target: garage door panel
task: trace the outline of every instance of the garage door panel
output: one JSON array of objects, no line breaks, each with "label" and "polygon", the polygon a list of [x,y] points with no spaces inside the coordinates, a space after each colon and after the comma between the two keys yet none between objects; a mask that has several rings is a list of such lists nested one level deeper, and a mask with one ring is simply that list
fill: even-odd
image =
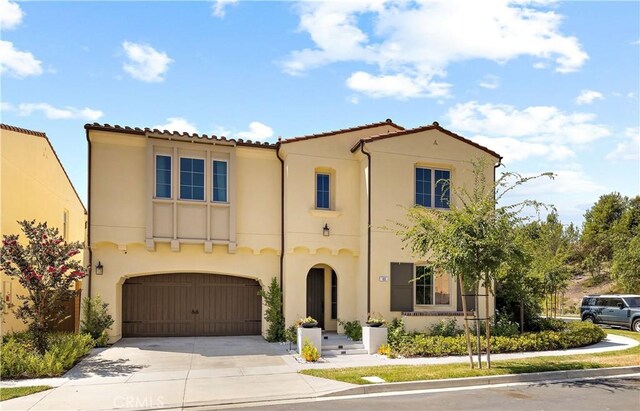
[{"label": "garage door panel", "polygon": [[261,331],[261,298],[257,295],[260,288],[256,280],[223,275],[183,273],[138,277],[127,280],[123,287],[123,336],[128,337],[157,336],[230,335],[259,335]]}]

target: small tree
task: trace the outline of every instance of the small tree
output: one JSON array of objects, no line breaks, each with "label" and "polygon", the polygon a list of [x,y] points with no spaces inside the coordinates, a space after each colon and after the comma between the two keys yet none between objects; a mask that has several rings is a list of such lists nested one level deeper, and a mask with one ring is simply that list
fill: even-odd
[{"label": "small tree", "polygon": [[80,329],[82,333],[90,334],[95,341],[97,346],[105,346],[108,338],[106,330],[110,328],[114,321],[112,317],[108,312],[108,303],[102,301],[99,295],[93,298],[85,297],[83,300],[83,307],[82,305],[83,317]]},{"label": "small tree", "polygon": [[[525,177],[515,173],[503,173],[497,181],[490,183],[486,179],[487,162],[482,160],[472,160],[474,183],[471,191],[464,187],[451,187],[451,198],[455,199],[447,212],[415,206],[408,211],[409,225],[399,224],[402,228],[397,232],[409,246],[414,254],[427,259],[437,272],[446,272],[457,278],[462,290],[475,289],[477,295],[478,285],[484,286],[488,294],[492,293],[495,280],[503,264],[509,260],[515,246],[513,227],[527,218],[519,216],[523,209],[530,206],[537,209],[544,204],[530,200],[526,200],[510,205],[499,205],[499,201],[508,193],[517,187],[531,180],[544,176],[552,177],[551,172],[531,177]],[[462,298],[465,332],[471,368],[474,368],[466,302],[466,298]],[[487,350],[487,364],[490,368],[490,320],[487,315],[485,326],[485,334]],[[485,310],[489,312],[489,301],[486,297]],[[438,182],[448,186],[448,181]]]},{"label": "small tree", "polygon": [[18,295],[17,299],[21,301],[14,310],[15,305],[11,305],[14,315],[26,324],[33,335],[37,349],[43,354],[46,349],[46,336],[54,324],[63,320],[60,316],[66,302],[76,296],[78,292],[74,289],[75,282],[86,276],[86,271],[79,261],[72,259],[82,250],[82,244],[78,242],[68,243],[59,234],[58,229],[48,227],[46,222],[37,224],[33,221],[18,221],[28,242],[25,246],[19,242],[19,236],[14,234],[3,236],[2,245],[0,249],[0,267],[4,273],[11,277],[17,278],[26,291],[26,295]]},{"label": "small tree", "polygon": [[260,296],[265,299],[265,303],[267,307],[264,319],[269,323],[266,340],[270,342],[280,342],[285,341],[285,330],[284,317],[282,313],[282,309],[281,290],[277,280],[274,276],[267,291],[262,290],[258,291]]}]

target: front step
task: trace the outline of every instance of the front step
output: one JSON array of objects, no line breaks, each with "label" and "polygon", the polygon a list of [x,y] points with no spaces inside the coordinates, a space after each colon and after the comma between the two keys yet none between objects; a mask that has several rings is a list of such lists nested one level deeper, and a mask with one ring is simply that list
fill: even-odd
[{"label": "front step", "polygon": [[344,355],[364,355],[368,354],[364,348],[352,349],[324,349],[323,347],[322,354],[323,357],[332,357]]},{"label": "front step", "polygon": [[359,355],[367,354],[362,341],[353,341],[347,338],[346,336],[337,334],[333,332],[323,332],[322,351],[323,356]]},{"label": "front step", "polygon": [[360,342],[351,342],[351,341],[344,343],[339,343],[335,342],[329,343],[323,343],[322,348],[323,351],[328,350],[344,350],[363,349],[364,345]]}]

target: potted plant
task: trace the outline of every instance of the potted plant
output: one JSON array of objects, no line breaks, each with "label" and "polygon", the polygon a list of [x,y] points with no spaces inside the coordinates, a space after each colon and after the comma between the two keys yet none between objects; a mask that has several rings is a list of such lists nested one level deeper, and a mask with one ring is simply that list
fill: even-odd
[{"label": "potted plant", "polygon": [[380,314],[376,312],[372,312],[374,313],[370,313],[366,322],[366,324],[370,327],[379,327],[385,324],[385,321],[381,314]]},{"label": "potted plant", "polygon": [[315,319],[309,316],[300,320],[300,326],[302,326],[304,328],[313,328],[317,327],[318,323]]}]

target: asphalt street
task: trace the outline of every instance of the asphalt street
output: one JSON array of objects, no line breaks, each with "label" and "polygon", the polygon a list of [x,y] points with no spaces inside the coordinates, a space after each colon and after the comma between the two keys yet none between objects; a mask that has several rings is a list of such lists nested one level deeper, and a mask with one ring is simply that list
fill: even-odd
[{"label": "asphalt street", "polygon": [[450,391],[436,390],[425,393],[407,393],[361,396],[345,399],[341,398],[306,401],[284,404],[276,404],[233,409],[274,410],[447,410],[516,410],[520,411],[539,410],[577,410],[581,411],[594,410],[640,411],[640,376],[620,378],[610,378],[518,385],[498,388],[494,387]]}]

